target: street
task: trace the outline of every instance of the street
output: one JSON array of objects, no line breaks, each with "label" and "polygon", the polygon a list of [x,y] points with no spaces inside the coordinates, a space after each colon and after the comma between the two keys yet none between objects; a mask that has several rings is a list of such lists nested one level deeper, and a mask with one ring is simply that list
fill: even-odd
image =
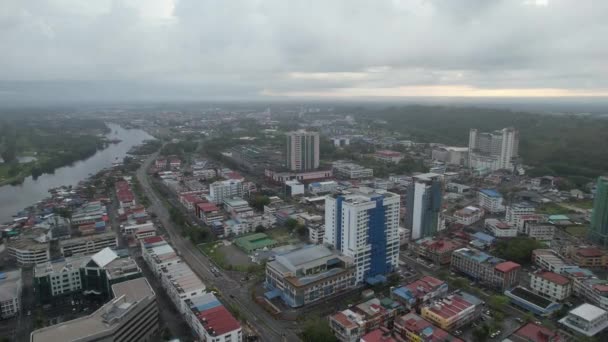
[{"label": "street", "polygon": [[197,248],[191,241],[183,237],[177,227],[171,222],[169,213],[163,202],[151,186],[149,177],[146,171],[157,155],[156,153],[147,158],[137,172],[136,176],[150,201],[149,211],[155,213],[165,229],[173,246],[184,260],[208,287],[214,287],[222,293],[221,300],[229,307],[237,308],[241,314],[257,332],[262,341],[295,341],[300,340],[293,328],[295,328],[292,322],[285,322],[276,320],[268,313],[254,302],[247,287],[223,273],[217,278],[210,269],[211,262]]}]

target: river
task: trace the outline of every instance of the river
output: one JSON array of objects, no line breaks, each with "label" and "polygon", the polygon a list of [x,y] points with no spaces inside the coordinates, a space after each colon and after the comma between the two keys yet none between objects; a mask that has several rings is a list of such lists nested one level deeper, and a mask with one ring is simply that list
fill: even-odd
[{"label": "river", "polygon": [[0,223],[11,221],[13,215],[43,199],[50,196],[48,189],[65,185],[74,185],[105,168],[111,167],[113,162],[122,160],[133,146],[139,145],[145,140],[154,138],[141,129],[125,129],[118,125],[109,123],[108,126],[112,131],[106,136],[110,139],[118,139],[122,141],[117,144],[110,144],[103,150],[98,151],[89,158],[55,170],[54,174],[43,174],[35,180],[30,176],[26,178],[22,184],[14,186],[8,185],[0,187]]}]

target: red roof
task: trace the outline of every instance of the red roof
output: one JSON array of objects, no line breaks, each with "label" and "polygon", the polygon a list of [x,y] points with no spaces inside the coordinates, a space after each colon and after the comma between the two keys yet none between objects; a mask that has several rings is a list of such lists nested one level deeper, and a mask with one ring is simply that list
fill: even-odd
[{"label": "red roof", "polygon": [[466,309],[474,305],[463,298],[459,296],[453,296],[449,305],[446,301],[442,301],[440,307],[435,307],[435,305],[429,305],[430,312],[431,311],[445,319],[448,319],[455,316],[459,314]]},{"label": "red roof", "polygon": [[510,272],[516,269],[521,267],[520,265],[516,263],[511,261],[507,261],[496,265],[495,268],[497,270],[504,273]]},{"label": "red roof", "polygon": [[424,246],[428,249],[434,251],[438,253],[442,253],[452,251],[461,247],[463,246],[459,243],[454,242],[449,240],[441,239],[443,240],[431,240],[427,242],[423,242],[422,245]]},{"label": "red roof", "polygon": [[518,337],[527,341],[534,342],[546,342],[550,341],[555,342],[559,341],[559,337],[557,333],[547,327],[537,325],[532,323],[528,323],[513,334]]},{"label": "red roof", "polygon": [[563,276],[553,272],[546,271],[544,272],[540,272],[536,274],[538,276],[544,279],[557,284],[560,285],[565,285],[569,283],[569,279]]},{"label": "red roof", "polygon": [[397,342],[397,340],[392,337],[390,333],[380,328],[378,328],[361,337],[361,342]]},{"label": "red roof", "polygon": [[342,326],[346,328],[352,328],[356,327],[356,324],[348,318],[345,314],[341,312],[338,312],[331,316],[336,321]]},{"label": "red roof", "polygon": [[154,236],[152,237],[144,238],[143,240],[145,244],[152,243],[156,243],[164,241],[164,239],[162,237],[158,236]]},{"label": "red roof", "polygon": [[240,179],[244,179],[244,177],[237,172],[233,171],[231,172],[229,172],[224,176],[228,179],[233,179],[235,180]]},{"label": "red roof", "polygon": [[184,194],[180,196],[187,202],[192,203],[197,203],[202,201],[203,200],[199,197],[193,194]]},{"label": "red roof", "polygon": [[590,247],[592,248],[583,248],[576,250],[576,254],[581,256],[584,257],[600,257],[604,255],[604,254],[600,249]]},{"label": "red roof", "polygon": [[[220,336],[235,330],[240,329],[240,324],[225,307],[221,305],[201,312],[197,315],[199,319],[203,324],[204,328],[212,335],[216,336]],[[215,334],[211,334],[211,330],[213,330]]]},{"label": "red roof", "polygon": [[205,202],[203,203],[199,203],[197,204],[198,208],[204,212],[210,212],[217,211],[220,209],[213,203],[209,203]]},{"label": "red roof", "polygon": [[405,287],[408,289],[418,298],[424,297],[426,294],[435,290],[444,283],[443,281],[430,276],[424,276],[424,277],[406,285]]},{"label": "red roof", "polygon": [[593,289],[594,289],[600,292],[608,292],[608,285],[596,284],[597,285],[593,285]]}]

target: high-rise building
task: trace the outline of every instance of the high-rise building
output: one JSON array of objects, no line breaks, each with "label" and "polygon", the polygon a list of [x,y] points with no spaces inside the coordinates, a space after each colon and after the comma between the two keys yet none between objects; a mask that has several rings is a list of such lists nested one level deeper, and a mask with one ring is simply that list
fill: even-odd
[{"label": "high-rise building", "polygon": [[513,128],[505,128],[492,132],[480,132],[476,129],[471,129],[469,135],[469,166],[472,168],[486,168],[492,171],[502,169],[507,169],[512,170],[515,165],[515,160],[518,156],[519,138],[519,134],[517,130]]},{"label": "high-rise building", "polygon": [[594,201],[594,203],[589,232],[589,238],[595,242],[605,247],[608,247],[608,176],[602,176],[598,178]]},{"label": "high-rise building", "polygon": [[221,181],[217,181],[211,184],[209,188],[210,188],[209,198],[213,203],[217,204],[221,204],[226,199],[230,199],[236,197],[242,197],[244,192],[243,181],[241,180],[230,179],[230,180]]},{"label": "high-rise building", "polygon": [[442,192],[442,180],[441,175],[433,173],[428,173],[413,177],[413,182],[408,188],[406,196],[407,200],[407,209],[405,221],[405,228],[411,230],[411,238],[414,240],[434,235],[438,230],[439,222],[439,215],[441,210]]},{"label": "high-rise building", "polygon": [[297,131],[286,133],[286,164],[287,168],[293,171],[303,171],[317,169],[319,166],[319,151],[320,141],[318,132],[310,132],[302,130]]},{"label": "high-rise building", "polygon": [[354,259],[356,267],[356,283],[360,284],[365,281],[374,282],[377,276],[381,276],[391,272],[398,266],[399,242],[399,217],[400,199],[399,195],[381,190],[365,188],[351,189],[344,193],[326,197],[325,206],[325,229],[324,242],[331,245],[337,250]]}]

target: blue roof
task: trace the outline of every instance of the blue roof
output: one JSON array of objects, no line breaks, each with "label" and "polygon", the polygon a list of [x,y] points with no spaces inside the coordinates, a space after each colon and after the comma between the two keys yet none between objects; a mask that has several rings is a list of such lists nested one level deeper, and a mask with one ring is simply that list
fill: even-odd
[{"label": "blue roof", "polygon": [[502,195],[500,193],[493,189],[480,189],[482,190],[478,190],[489,197],[494,197],[499,198],[497,197],[502,197]]},{"label": "blue roof", "polygon": [[473,238],[474,236],[476,240],[477,239],[488,243],[490,243],[494,242],[495,238],[495,237],[492,236],[481,232],[476,232],[478,233],[473,234]]},{"label": "blue roof", "polygon": [[392,293],[408,301],[409,302],[413,302],[415,299],[413,295],[409,289],[405,287],[401,287],[393,289]]},{"label": "blue roof", "polygon": [[200,312],[205,311],[212,308],[223,305],[216,299],[214,300],[209,302],[201,305],[195,306],[193,307],[195,308]]}]

